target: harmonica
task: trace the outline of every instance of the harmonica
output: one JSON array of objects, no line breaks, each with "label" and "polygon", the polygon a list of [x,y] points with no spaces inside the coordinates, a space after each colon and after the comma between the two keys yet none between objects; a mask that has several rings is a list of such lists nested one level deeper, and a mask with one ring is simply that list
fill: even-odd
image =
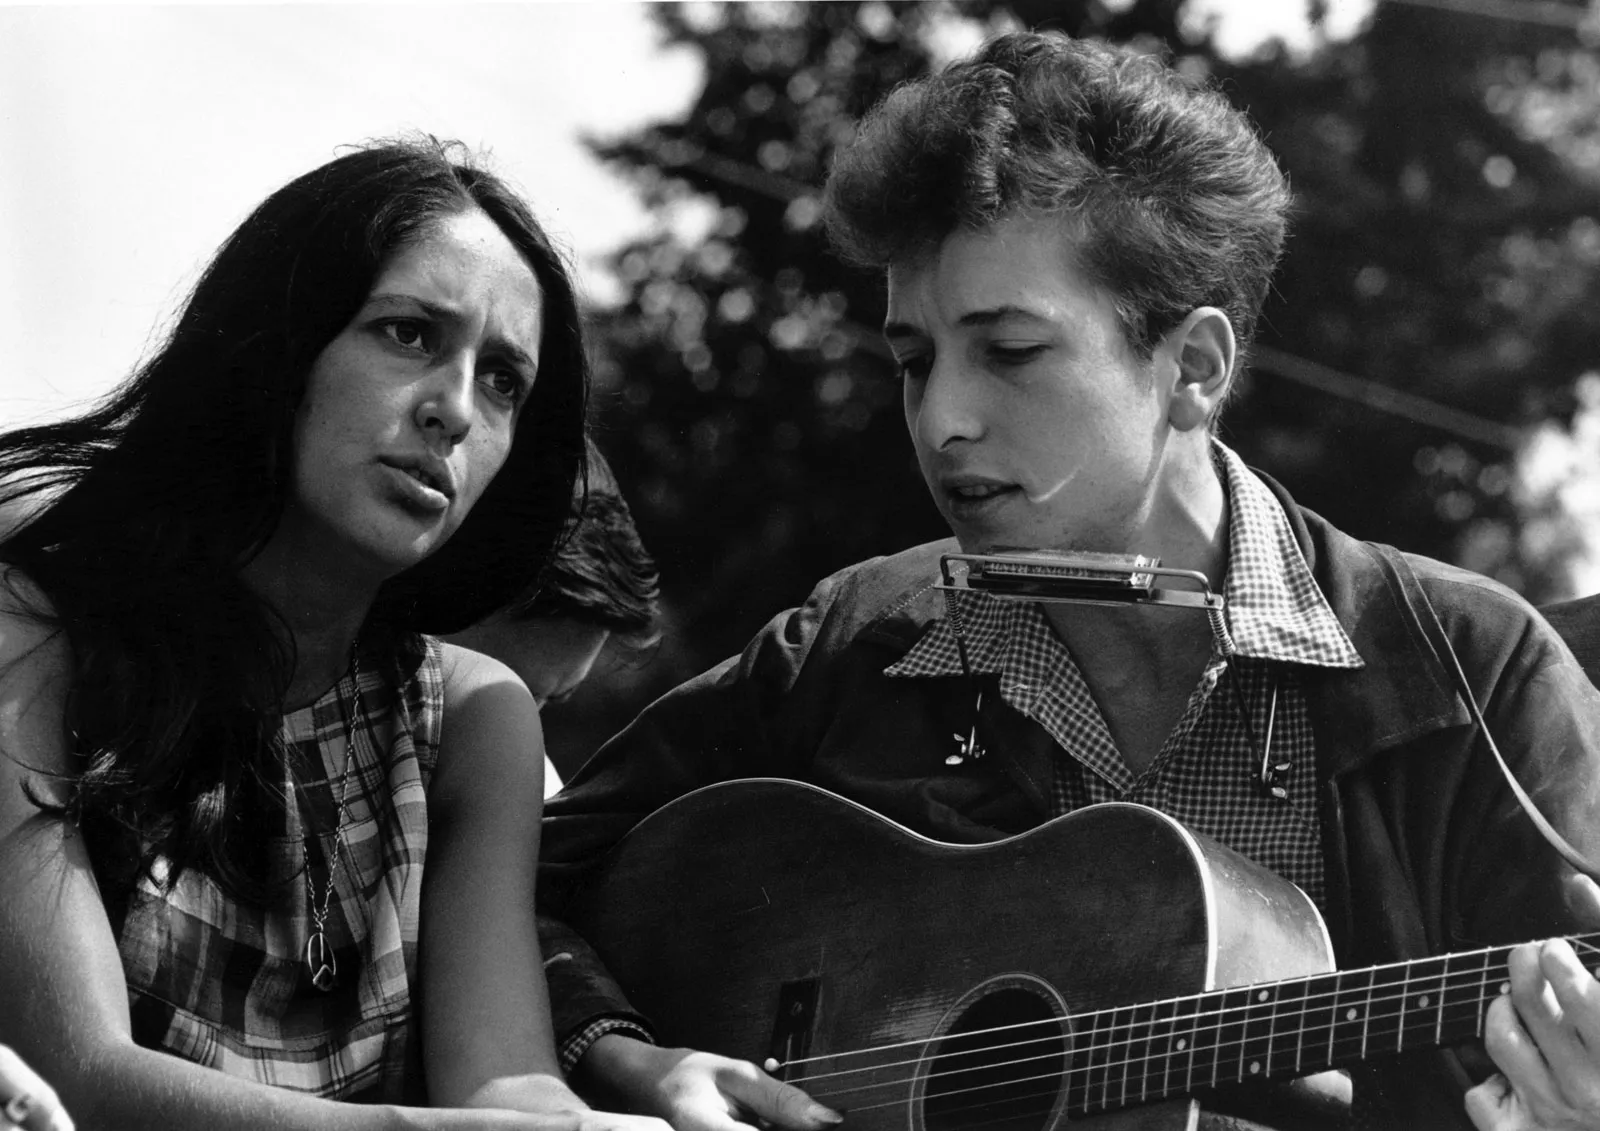
[{"label": "harmonica", "polygon": [[1172,605],[1218,610],[1223,606],[1223,596],[1213,591],[1204,572],[1161,567],[1159,558],[1137,555],[1021,549],[989,554],[948,554],[940,556],[941,589],[990,593],[997,597],[1029,601]]}]

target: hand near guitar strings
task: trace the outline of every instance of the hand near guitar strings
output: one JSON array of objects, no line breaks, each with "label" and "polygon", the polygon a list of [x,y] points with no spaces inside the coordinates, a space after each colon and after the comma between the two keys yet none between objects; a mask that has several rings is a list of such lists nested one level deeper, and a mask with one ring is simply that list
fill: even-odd
[{"label": "hand near guitar strings", "polygon": [[594,1044],[580,1064],[580,1082],[592,1082],[605,1090],[602,1102],[613,1101],[626,1110],[666,1119],[676,1131],[751,1131],[756,1119],[793,1131],[827,1131],[842,1122],[842,1116],[816,1102],[799,1089],[779,1081],[751,1063],[687,1049],[660,1048],[619,1034],[607,1034]]},{"label": "hand near guitar strings", "polygon": [[[1485,1022],[1485,1048],[1501,1072],[1466,1093],[1467,1112],[1479,1131],[1529,1131],[1549,1129],[1600,1129],[1600,983],[1563,939],[1517,946],[1510,955],[1510,991],[1491,1003]],[[1575,875],[1568,880],[1568,898],[1580,922],[1600,923],[1600,888],[1586,876]]]}]

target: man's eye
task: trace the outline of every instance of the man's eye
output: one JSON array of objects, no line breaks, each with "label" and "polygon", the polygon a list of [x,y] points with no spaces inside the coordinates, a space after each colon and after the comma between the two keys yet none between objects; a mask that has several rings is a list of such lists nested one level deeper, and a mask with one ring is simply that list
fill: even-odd
[{"label": "man's eye", "polygon": [[919,355],[898,359],[896,363],[898,375],[901,380],[922,380],[926,378],[931,369],[932,357],[924,355]]},{"label": "man's eye", "polygon": [[988,351],[991,360],[1004,365],[1018,365],[1027,363],[1040,355],[1046,347],[1042,344],[1012,345],[990,344]]}]

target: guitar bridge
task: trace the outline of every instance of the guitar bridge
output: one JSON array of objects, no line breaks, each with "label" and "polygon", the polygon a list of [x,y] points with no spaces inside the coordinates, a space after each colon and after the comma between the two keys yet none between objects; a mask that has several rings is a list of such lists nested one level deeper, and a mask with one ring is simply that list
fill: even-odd
[{"label": "guitar bridge", "polygon": [[794,1083],[804,1076],[806,1059],[810,1051],[820,993],[820,979],[812,978],[782,983],[779,989],[776,1013],[765,1068],[783,1082]]}]

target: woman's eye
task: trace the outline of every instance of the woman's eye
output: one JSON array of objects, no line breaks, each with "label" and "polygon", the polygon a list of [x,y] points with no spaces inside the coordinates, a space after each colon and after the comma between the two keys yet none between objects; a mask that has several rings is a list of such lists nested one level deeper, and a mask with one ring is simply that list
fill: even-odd
[{"label": "woman's eye", "polygon": [[426,324],[420,320],[406,319],[397,319],[383,323],[383,332],[395,343],[407,349],[416,350],[428,349]]},{"label": "woman's eye", "polygon": [[527,393],[527,386],[518,373],[508,370],[494,370],[487,373],[483,379],[487,386],[494,392],[513,403],[519,403]]}]

